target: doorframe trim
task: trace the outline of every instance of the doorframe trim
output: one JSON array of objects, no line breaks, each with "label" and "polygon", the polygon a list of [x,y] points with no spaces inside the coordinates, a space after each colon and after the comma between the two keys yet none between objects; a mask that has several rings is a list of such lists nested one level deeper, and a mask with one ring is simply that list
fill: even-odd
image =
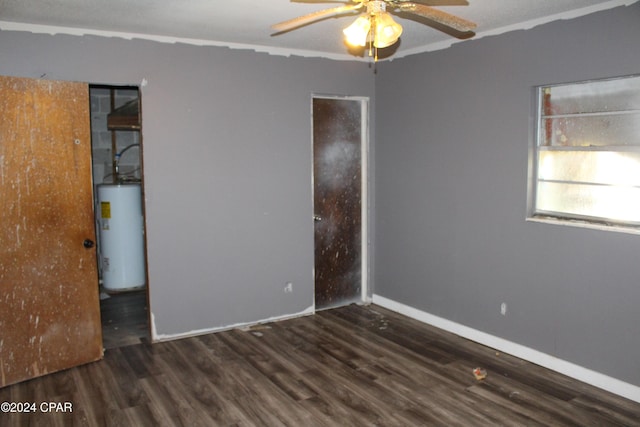
[{"label": "doorframe trim", "polygon": [[[370,260],[369,245],[370,241],[369,236],[370,211],[369,206],[369,191],[370,187],[369,182],[369,177],[370,115],[370,97],[364,96],[337,95],[317,93],[312,93],[310,101],[311,121],[311,184],[312,216],[315,211],[315,196],[313,162],[314,162],[313,153],[314,142],[313,135],[313,99],[329,99],[359,101],[361,108],[361,125],[362,129],[360,158],[361,168],[361,299],[360,303],[367,304],[371,303],[372,299],[372,293],[370,289],[370,278],[369,272]],[[315,260],[313,264],[312,275],[314,288],[314,311],[316,310],[315,297]]]}]

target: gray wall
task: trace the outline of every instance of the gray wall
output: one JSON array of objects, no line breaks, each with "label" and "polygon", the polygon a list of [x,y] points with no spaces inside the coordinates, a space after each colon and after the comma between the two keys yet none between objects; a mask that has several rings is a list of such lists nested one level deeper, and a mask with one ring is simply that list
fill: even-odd
[{"label": "gray wall", "polygon": [[[441,317],[526,346],[639,386],[640,381],[640,236],[527,222],[528,158],[534,123],[533,86],[537,85],[640,73],[640,3],[568,21],[558,21],[526,31],[519,31],[463,43],[446,50],[381,63],[376,79],[377,133],[375,293]],[[507,316],[499,314],[502,301],[507,303]]]},{"label": "gray wall", "polygon": [[[311,166],[311,97],[313,93],[370,96],[373,109],[374,75],[365,63],[278,57],[255,52],[95,37],[54,36],[2,31],[0,35],[0,75],[6,75],[112,84],[141,85],[143,132],[150,304],[158,336],[173,335],[296,314],[313,306],[313,240]],[[288,281],[293,283],[293,293],[282,291]]]},{"label": "gray wall", "polygon": [[[311,186],[310,97],[314,93],[375,96],[376,220],[375,293],[640,386],[639,236],[525,222],[528,157],[534,113],[531,100],[533,85],[636,73],[640,71],[640,5],[625,8],[461,44],[442,51],[380,63],[375,77],[366,64],[270,56],[247,51],[91,37],[37,35],[0,31],[0,74],[111,84],[146,84],[142,89],[144,151],[151,307],[158,335],[177,334],[298,313],[313,305],[313,235]],[[295,292],[286,295],[282,288],[291,280]],[[509,304],[506,317],[499,314],[501,302]]]}]

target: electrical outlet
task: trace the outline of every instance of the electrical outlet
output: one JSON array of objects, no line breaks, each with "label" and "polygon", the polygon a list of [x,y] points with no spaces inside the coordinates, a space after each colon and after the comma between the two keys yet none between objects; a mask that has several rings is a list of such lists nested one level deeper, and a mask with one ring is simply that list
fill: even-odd
[{"label": "electrical outlet", "polygon": [[500,307],[500,311],[501,315],[506,316],[507,308],[507,304],[504,302],[503,302]]},{"label": "electrical outlet", "polygon": [[287,282],[285,287],[284,288],[284,292],[287,293],[291,293],[293,290],[293,286],[292,282]]}]

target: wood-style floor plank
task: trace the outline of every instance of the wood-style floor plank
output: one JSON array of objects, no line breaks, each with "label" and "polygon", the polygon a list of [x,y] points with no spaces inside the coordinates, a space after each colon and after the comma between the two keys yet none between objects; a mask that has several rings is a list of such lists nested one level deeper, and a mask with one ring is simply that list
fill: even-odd
[{"label": "wood-style floor plank", "polygon": [[[73,413],[0,414],[0,426],[289,426],[633,426],[640,426],[640,403],[631,401],[376,306],[351,306],[319,312],[315,315],[151,345],[145,342],[107,349],[104,360],[0,389],[0,401],[29,402],[51,401],[73,403]],[[488,376],[478,381],[471,372],[476,367],[486,368]]]},{"label": "wood-style floor plank", "polygon": [[117,348],[123,346],[135,344],[148,340],[149,331],[147,301],[147,294],[146,290],[140,290],[113,294],[100,301],[101,320],[103,337],[103,345],[105,349]]}]

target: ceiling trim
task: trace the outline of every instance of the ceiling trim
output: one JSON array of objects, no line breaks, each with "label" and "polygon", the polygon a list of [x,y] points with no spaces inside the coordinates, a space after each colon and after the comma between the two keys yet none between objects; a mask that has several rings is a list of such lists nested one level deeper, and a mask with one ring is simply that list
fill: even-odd
[{"label": "ceiling trim", "polygon": [[[28,32],[38,34],[85,36],[90,35],[111,38],[119,38],[129,40],[139,39],[168,44],[186,44],[198,46],[208,46],[225,47],[230,49],[249,50],[270,55],[287,57],[294,56],[313,58],[322,58],[340,61],[370,62],[372,60],[367,56],[361,57],[353,56],[347,53],[341,54],[310,50],[283,48],[261,45],[245,44],[211,40],[176,37],[137,33],[133,33],[69,27],[44,25],[5,21],[0,21],[0,30]],[[412,49],[396,52],[392,57],[381,59],[383,61],[398,59],[412,55],[445,49],[459,43],[476,40],[488,36],[497,35],[513,31],[526,30],[557,20],[566,20],[621,6],[628,6],[640,0],[610,0],[610,1],[587,7],[490,30],[478,32],[474,37],[463,40],[453,38]]]},{"label": "ceiling trim", "polygon": [[86,36],[90,35],[111,38],[119,38],[129,40],[139,39],[168,44],[186,44],[198,46],[207,46],[226,47],[230,49],[251,50],[272,55],[289,57],[294,56],[322,58],[345,61],[363,61],[363,59],[346,54],[334,54],[326,52],[285,48],[281,48],[269,46],[235,43],[220,41],[188,38],[136,33],[121,32],[69,27],[34,24],[5,21],[0,21],[0,30],[5,31],[9,31],[28,32],[36,34]]},{"label": "ceiling trim", "polygon": [[540,25],[559,20],[567,20],[610,9],[621,6],[628,6],[633,4],[640,0],[612,0],[607,2],[570,11],[531,20],[516,24],[479,32],[473,37],[465,40],[461,40],[453,38],[440,42],[434,43],[417,48],[401,51],[387,59],[390,60],[402,58],[411,55],[445,49],[455,44],[467,41],[477,40],[484,37],[498,35],[509,32],[523,30],[528,30]]}]

